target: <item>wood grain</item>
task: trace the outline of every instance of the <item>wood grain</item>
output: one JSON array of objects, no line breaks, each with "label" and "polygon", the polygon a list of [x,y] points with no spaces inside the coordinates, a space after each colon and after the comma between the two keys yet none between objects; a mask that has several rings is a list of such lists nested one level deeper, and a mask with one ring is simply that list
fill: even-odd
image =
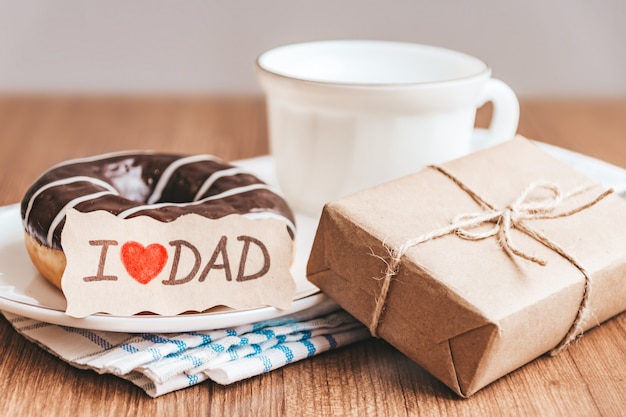
[{"label": "wood grain", "polygon": [[[589,332],[566,352],[554,358],[542,357],[492,384],[469,399],[461,400],[448,389],[382,340],[371,340],[293,364],[264,375],[227,386],[208,382],[155,399],[150,398],[132,384],[116,377],[73,368],[18,335],[4,318],[0,322],[0,415],[93,416],[145,415],[316,416],[490,416],[522,415],[613,416],[626,415],[626,315],[622,314]],[[33,180],[50,165],[65,159],[111,151],[136,148],[189,153],[213,153],[230,160],[268,153],[264,107],[261,97],[91,97],[0,97],[0,205],[16,203]],[[520,132],[527,136],[601,158],[626,168],[626,100],[522,100]],[[490,111],[487,106],[478,114],[478,125],[486,126]]]}]

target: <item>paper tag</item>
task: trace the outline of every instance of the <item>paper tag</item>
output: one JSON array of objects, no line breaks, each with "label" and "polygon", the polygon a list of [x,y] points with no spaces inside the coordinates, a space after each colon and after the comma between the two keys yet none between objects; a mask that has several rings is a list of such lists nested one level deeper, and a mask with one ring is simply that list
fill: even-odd
[{"label": "paper tag", "polygon": [[120,316],[129,316],[143,311],[169,316],[189,311],[199,312],[220,304],[237,309],[245,309],[269,306],[285,309],[289,308],[295,294],[295,284],[289,270],[293,254],[293,242],[283,222],[275,219],[251,220],[239,215],[231,215],[218,219],[210,219],[194,214],[185,215],[168,224],[143,216],[123,220],[105,211],[82,213],[74,209],[68,209],[61,242],[68,262],[62,278],[62,289],[67,300],[67,315],[81,317],[100,312]]}]

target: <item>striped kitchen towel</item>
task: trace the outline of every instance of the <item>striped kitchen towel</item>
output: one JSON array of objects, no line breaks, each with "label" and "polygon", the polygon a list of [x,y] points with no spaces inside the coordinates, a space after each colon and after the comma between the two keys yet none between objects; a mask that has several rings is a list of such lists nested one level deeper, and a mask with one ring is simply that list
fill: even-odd
[{"label": "striped kitchen towel", "polygon": [[302,359],[368,338],[370,332],[354,318],[331,302],[327,301],[320,305],[291,315],[226,329],[168,334],[141,333],[137,334],[97,331],[54,325],[3,312],[5,316],[19,333],[70,364],[81,369],[91,369],[99,373],[110,373],[130,381],[144,390],[148,395],[155,397],[211,379],[220,384],[228,384],[264,373]]}]

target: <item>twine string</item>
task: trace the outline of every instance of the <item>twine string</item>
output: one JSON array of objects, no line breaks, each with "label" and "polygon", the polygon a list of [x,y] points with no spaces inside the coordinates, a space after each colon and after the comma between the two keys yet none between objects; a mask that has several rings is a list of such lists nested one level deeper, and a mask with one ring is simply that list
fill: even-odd
[{"label": "twine string", "polygon": [[509,205],[501,209],[496,209],[441,167],[432,166],[437,170],[452,180],[482,206],[484,210],[476,213],[464,213],[456,216],[450,224],[408,240],[398,247],[388,248],[389,258],[379,294],[369,326],[370,333],[376,338],[377,332],[392,280],[398,273],[402,256],[412,247],[453,233],[464,240],[480,240],[496,236],[500,245],[506,253],[545,267],[547,261],[516,247],[511,234],[512,229],[516,229],[524,233],[566,259],[584,275],[584,289],[581,302],[576,316],[566,335],[551,352],[552,356],[565,349],[582,334],[585,322],[589,314],[589,299],[591,291],[591,278],[582,265],[574,258],[548,238],[525,225],[523,221],[567,217],[591,207],[612,193],[612,189],[605,190],[595,197],[566,211],[557,211],[565,201],[591,189],[594,184],[585,184],[564,194],[557,185],[546,181],[537,181],[532,183]]}]

